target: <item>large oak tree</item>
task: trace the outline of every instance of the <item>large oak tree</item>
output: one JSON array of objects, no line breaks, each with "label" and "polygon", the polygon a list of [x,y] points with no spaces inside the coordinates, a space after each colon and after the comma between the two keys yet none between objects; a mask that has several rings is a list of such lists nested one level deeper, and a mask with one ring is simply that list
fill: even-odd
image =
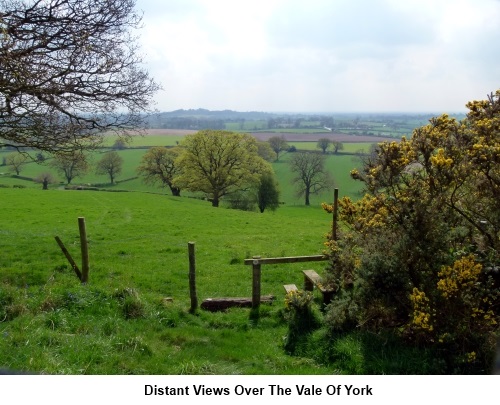
[{"label": "large oak tree", "polygon": [[28,148],[61,153],[94,146],[104,132],[114,131],[125,137],[132,130],[143,127],[144,112],[149,111],[152,103],[152,97],[159,87],[143,68],[136,39],[131,32],[139,27],[141,17],[134,10],[135,0],[0,0],[0,146],[13,146],[19,149]]},{"label": "large oak tree", "polygon": [[226,131],[204,130],[192,135],[187,135],[182,144],[185,149],[178,162],[182,170],[182,174],[174,181],[190,191],[199,191],[205,193],[212,202],[213,207],[218,207],[221,198],[233,192],[246,189],[258,183],[261,175],[272,170],[269,164],[258,155],[256,140],[252,136]]}]

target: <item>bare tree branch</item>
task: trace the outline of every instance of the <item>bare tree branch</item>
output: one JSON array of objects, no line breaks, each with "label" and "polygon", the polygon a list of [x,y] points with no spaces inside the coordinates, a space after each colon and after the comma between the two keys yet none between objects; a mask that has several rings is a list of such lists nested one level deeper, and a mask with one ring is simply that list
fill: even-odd
[{"label": "bare tree branch", "polygon": [[136,0],[0,0],[0,146],[14,146],[20,148],[34,148],[51,152],[62,152],[94,146],[104,132],[113,131],[125,136],[143,126],[144,114],[151,109],[152,97],[159,87],[142,68],[137,43],[131,31],[140,27],[141,17],[134,10]]}]

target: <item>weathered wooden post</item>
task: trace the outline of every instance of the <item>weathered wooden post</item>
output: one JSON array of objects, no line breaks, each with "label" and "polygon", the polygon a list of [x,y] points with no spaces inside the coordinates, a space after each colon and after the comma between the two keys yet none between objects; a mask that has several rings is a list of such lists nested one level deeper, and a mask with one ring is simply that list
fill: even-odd
[{"label": "weathered wooden post", "polygon": [[89,275],[89,258],[88,243],[86,231],[85,221],[85,217],[79,217],[78,220],[80,236],[80,240],[82,257],[82,269],[81,274],[82,272],[81,283],[87,283]]},{"label": "weathered wooden post", "polygon": [[333,213],[332,234],[332,240],[337,240],[337,235],[338,215],[338,190],[336,187],[334,190],[334,198]]},{"label": "weathered wooden post", "polygon": [[261,271],[260,256],[253,256],[252,269],[253,269],[252,274],[253,278],[252,289],[252,308],[256,309],[260,306],[261,292]]},{"label": "weathered wooden post", "polygon": [[55,239],[62,251],[72,267],[80,281],[82,281],[82,274],[72,257],[61,240],[58,236],[55,236]]},{"label": "weathered wooden post", "polygon": [[198,306],[198,302],[196,288],[196,277],[195,254],[195,242],[188,242],[188,246],[189,268],[189,285],[191,304],[190,312],[192,313],[195,312]]}]

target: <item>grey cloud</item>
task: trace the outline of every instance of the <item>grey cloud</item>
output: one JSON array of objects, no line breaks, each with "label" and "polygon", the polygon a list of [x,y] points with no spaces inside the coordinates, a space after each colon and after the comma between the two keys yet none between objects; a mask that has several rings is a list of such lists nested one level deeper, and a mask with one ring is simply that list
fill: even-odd
[{"label": "grey cloud", "polygon": [[388,48],[413,44],[431,43],[435,29],[432,25],[432,17],[421,13],[412,13],[396,10],[382,1],[359,2],[345,1],[310,3],[294,1],[286,4],[286,8],[277,13],[269,28],[271,39],[276,47],[283,47],[342,48],[359,44],[371,45],[371,50],[386,53]]}]

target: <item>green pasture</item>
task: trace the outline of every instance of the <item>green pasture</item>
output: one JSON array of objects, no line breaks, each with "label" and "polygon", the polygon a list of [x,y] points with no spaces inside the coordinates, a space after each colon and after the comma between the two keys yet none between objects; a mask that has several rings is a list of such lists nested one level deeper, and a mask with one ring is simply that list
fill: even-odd
[{"label": "green pasture", "polygon": [[[0,259],[0,310],[7,315],[0,325],[0,366],[12,369],[53,374],[314,374],[332,373],[332,369],[309,359],[287,356],[282,347],[282,338],[287,332],[282,316],[285,283],[302,283],[301,264],[264,266],[262,277],[262,293],[276,296],[274,305],[263,305],[258,321],[249,319],[249,309],[236,309],[227,314],[202,311],[197,315],[189,315],[188,264],[187,245],[190,240],[196,243],[196,281],[199,300],[216,297],[251,297],[251,267],[243,264],[243,259],[258,255],[265,257],[322,254],[323,236],[330,228],[330,216],[318,208],[285,208],[275,213],[252,213],[211,207],[208,203],[192,199],[140,193],[115,193],[92,191],[41,190],[1,188],[1,200],[9,203],[8,215],[3,215],[0,221],[2,252]],[[90,250],[90,274],[88,286],[81,286],[54,239],[58,235],[76,261],[80,263],[78,217],[85,217]],[[322,271],[323,263],[309,263],[308,267]],[[129,311],[132,304],[140,309],[140,317]]]},{"label": "green pasture", "polygon": [[267,121],[261,120],[247,120],[240,122],[227,122],[225,125],[225,129],[229,131],[252,131],[265,130],[267,127]]},{"label": "green pasture", "polygon": [[[175,146],[182,140],[184,136],[180,135],[171,135],[166,133],[165,135],[137,135],[130,138],[126,146],[129,147],[139,148],[142,147],[163,146],[170,147]],[[119,137],[113,136],[105,136],[103,139],[103,147],[111,147]]]},{"label": "green pasture", "polygon": [[[361,143],[355,142],[342,142],[343,149],[339,151],[339,155],[344,154],[368,153],[372,144],[376,144],[365,142]],[[298,150],[313,151],[321,151],[321,149],[317,147],[317,141],[309,141],[305,142],[287,142],[291,146],[295,146]],[[327,153],[332,154],[333,152],[331,145],[327,152]]]},{"label": "green pasture", "polygon": [[[339,197],[348,196],[356,200],[361,197],[362,184],[354,180],[350,177],[350,171],[360,165],[356,157],[352,155],[327,155],[326,160],[326,168],[331,175],[334,181],[334,187],[339,189]],[[292,153],[287,153],[281,158],[279,162],[274,163],[273,167],[277,177],[280,187],[282,201],[289,205],[304,205],[304,198],[297,195],[296,190],[292,183],[294,175],[291,171],[288,163]],[[325,191],[318,195],[311,196],[311,205],[318,206],[323,202],[332,202],[333,198],[333,190]]]},{"label": "green pasture", "polygon": [[[144,193],[113,193],[102,191],[85,191],[14,189],[1,188],[2,200],[9,201],[9,216],[2,216],[1,225],[3,251],[0,259],[1,277],[3,281],[33,285],[44,284],[56,268],[65,264],[65,259],[54,240],[58,235],[75,257],[79,257],[78,244],[79,237],[77,217],[86,217],[93,267],[91,278],[94,282],[116,285],[129,283],[179,299],[188,298],[187,279],[179,276],[187,270],[187,241],[196,241],[199,270],[198,278],[201,297],[249,295],[251,288],[250,268],[243,266],[243,259],[258,255],[265,257],[317,254],[322,252],[323,234],[329,230],[330,216],[317,207],[291,207],[264,214],[225,209],[214,209],[205,201]],[[281,294],[281,282],[300,282],[300,277],[293,265],[280,268],[276,267],[263,278],[264,294]]]},{"label": "green pasture", "polygon": [[[116,177],[117,184],[111,185],[106,175],[96,175],[94,167],[96,162],[101,159],[106,150],[98,150],[89,157],[91,168],[84,176],[75,178],[71,183],[76,185],[81,184],[95,186],[112,191],[130,191],[169,194],[169,190],[159,185],[149,185],[144,183],[142,179],[138,177],[137,168],[143,155],[146,153],[147,149],[129,149],[116,151],[123,159],[123,172]],[[361,184],[351,179],[349,173],[354,168],[360,165],[354,155],[340,153],[327,155],[327,167],[335,182],[335,187],[339,188],[341,195],[347,195],[353,198],[358,198]],[[41,188],[41,185],[32,181],[40,172],[49,171],[58,179],[57,183],[49,186],[49,188],[63,188],[65,184],[64,179],[50,165],[50,158],[42,164],[30,161],[22,167],[20,178],[13,177],[7,166],[0,166],[0,184],[11,187],[16,186],[31,188]],[[280,200],[287,205],[303,205],[303,199],[297,196],[294,187],[291,183],[293,176],[287,163],[292,153],[285,153],[279,162],[272,163],[280,186],[281,196]],[[312,204],[319,206],[322,202],[331,200],[333,192],[328,191],[316,196],[312,196]],[[369,148],[369,144],[357,143],[347,143],[343,152],[353,153],[361,148]],[[313,147],[316,143],[298,142],[292,144],[301,146]],[[184,191],[183,195],[191,196],[197,195]],[[0,159],[9,152],[2,151],[0,155]]]},{"label": "green pasture", "polygon": [[[317,207],[285,206],[274,212],[247,212],[212,207],[207,202],[183,197],[177,198],[146,193],[116,193],[101,191],[79,191],[0,188],[0,199],[4,213],[0,218],[0,315],[0,367],[31,373],[50,374],[169,374],[208,375],[364,374],[433,373],[432,357],[426,353],[399,345],[382,336],[355,334],[325,340],[325,330],[315,331],[310,348],[292,356],[283,348],[287,327],[283,284],[294,283],[300,287],[303,282],[302,269],[311,268],[322,274],[325,262],[262,266],[262,294],[275,296],[273,304],[262,304],[258,312],[245,308],[235,308],[226,312],[190,311],[187,244],[195,241],[197,294],[199,304],[207,298],[228,297],[250,297],[252,288],[251,266],[244,265],[244,259],[257,255],[268,257],[322,254],[324,236],[330,229],[332,217]],[[53,238],[59,236],[77,263],[81,263],[78,217],[85,217],[90,260],[89,283],[81,285]],[[321,318],[319,309],[320,297],[315,293],[314,314]]]}]

